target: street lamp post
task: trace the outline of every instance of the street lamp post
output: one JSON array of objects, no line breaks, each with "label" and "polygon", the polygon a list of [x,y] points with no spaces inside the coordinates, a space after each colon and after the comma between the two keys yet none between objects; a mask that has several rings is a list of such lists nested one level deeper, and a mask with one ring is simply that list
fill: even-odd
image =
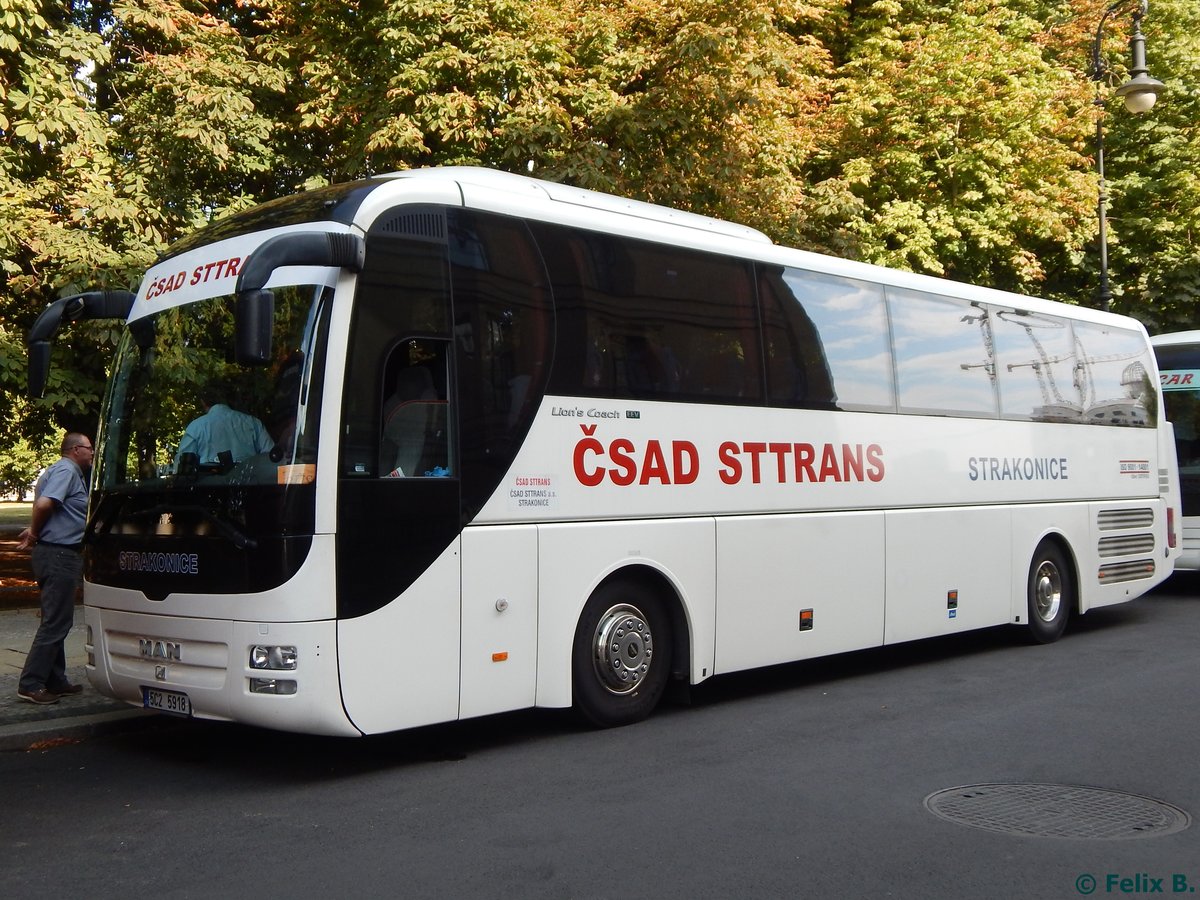
[{"label": "street lamp post", "polygon": [[1107,8],[1098,25],[1092,50],[1092,79],[1096,84],[1096,98],[1094,102],[1098,110],[1096,126],[1097,153],[1096,157],[1099,180],[1098,196],[1099,286],[1096,299],[1103,310],[1110,310],[1112,297],[1108,273],[1107,222],[1107,189],[1104,167],[1104,144],[1103,125],[1106,103],[1101,86],[1109,78],[1110,70],[1104,60],[1102,52],[1105,26],[1111,15],[1137,4],[1137,8],[1133,15],[1133,33],[1130,40],[1131,66],[1129,79],[1114,91],[1115,96],[1121,97],[1127,110],[1135,114],[1145,112],[1152,108],[1165,85],[1148,74],[1145,58],[1145,40],[1141,30],[1141,22],[1148,9],[1148,0],[1118,0]]}]

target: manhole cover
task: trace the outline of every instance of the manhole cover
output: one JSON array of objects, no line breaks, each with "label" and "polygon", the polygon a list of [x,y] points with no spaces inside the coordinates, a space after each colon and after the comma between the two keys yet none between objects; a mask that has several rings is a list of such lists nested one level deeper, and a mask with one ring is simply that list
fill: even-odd
[{"label": "manhole cover", "polygon": [[1182,810],[1159,800],[1110,790],[1070,785],[1013,783],[967,785],[936,792],[925,799],[925,807],[944,820],[991,831],[1024,836],[1103,840],[1116,840],[1159,836],[1180,831],[1190,826],[1190,816]]}]

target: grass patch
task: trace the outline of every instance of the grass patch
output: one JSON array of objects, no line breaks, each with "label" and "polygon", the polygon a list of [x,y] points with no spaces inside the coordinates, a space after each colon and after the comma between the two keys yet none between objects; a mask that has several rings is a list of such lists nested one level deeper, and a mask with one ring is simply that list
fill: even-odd
[{"label": "grass patch", "polygon": [[29,524],[32,502],[0,502],[0,527],[16,527],[23,528]]}]

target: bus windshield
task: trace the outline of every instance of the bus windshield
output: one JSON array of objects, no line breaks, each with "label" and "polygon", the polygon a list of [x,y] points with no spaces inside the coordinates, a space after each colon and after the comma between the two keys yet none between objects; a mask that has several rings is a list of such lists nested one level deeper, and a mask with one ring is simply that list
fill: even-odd
[{"label": "bus windshield", "polygon": [[1193,344],[1156,346],[1156,354],[1159,362],[1164,401],[1167,407],[1168,416],[1174,427],[1178,457],[1181,474],[1193,478],[1200,474],[1200,346]]},{"label": "bus windshield", "polygon": [[[223,296],[175,306],[130,323],[120,345],[102,415],[94,483],[101,501],[96,527],[99,532],[145,517],[172,494],[204,494],[207,515],[239,524],[248,491],[276,493],[291,486],[309,485],[314,481],[327,313],[332,290],[322,285],[292,285],[275,290],[274,360],[266,367],[244,367],[232,362],[234,298]],[[115,496],[142,501],[121,503],[119,510],[104,501]]]},{"label": "bus windshield", "polygon": [[1200,515],[1200,344],[1194,339],[1200,335],[1193,332],[1180,335],[1165,335],[1155,339],[1155,351],[1159,365],[1163,399],[1169,419],[1173,425],[1180,481],[1181,511],[1183,518],[1184,552],[1177,564],[1178,568],[1194,570],[1200,567],[1200,543],[1198,539],[1196,518]]}]

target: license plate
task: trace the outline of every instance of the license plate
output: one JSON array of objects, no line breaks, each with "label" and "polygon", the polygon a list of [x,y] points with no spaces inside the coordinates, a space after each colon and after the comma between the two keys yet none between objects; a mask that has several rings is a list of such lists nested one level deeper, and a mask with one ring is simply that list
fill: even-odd
[{"label": "license plate", "polygon": [[143,702],[144,708],[181,716],[192,716],[192,708],[189,697],[183,693],[143,687]]}]

